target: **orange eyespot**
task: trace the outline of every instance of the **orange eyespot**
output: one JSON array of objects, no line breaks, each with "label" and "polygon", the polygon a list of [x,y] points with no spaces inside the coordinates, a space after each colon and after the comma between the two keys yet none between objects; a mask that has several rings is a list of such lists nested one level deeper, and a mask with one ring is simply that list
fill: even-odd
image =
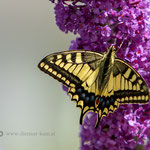
[{"label": "orange eyespot", "polygon": [[97,107],[98,106],[100,102],[99,98],[98,97],[95,101],[95,106]]}]

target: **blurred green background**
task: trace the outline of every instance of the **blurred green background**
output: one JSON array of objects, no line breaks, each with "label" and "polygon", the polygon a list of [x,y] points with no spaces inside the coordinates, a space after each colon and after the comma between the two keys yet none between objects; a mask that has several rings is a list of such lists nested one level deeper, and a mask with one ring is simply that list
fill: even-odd
[{"label": "blurred green background", "polygon": [[47,0],[0,0],[0,150],[63,150],[61,149],[70,150],[76,150],[80,148],[80,140],[79,136],[80,130],[79,120],[80,114],[80,109],[76,108],[75,103],[70,101],[69,97],[62,89],[61,84],[42,72],[37,67],[37,65],[42,58],[51,53],[68,49],[71,40],[75,39],[75,36],[71,34],[66,34],[60,31],[56,25],[54,15],[53,4]]}]

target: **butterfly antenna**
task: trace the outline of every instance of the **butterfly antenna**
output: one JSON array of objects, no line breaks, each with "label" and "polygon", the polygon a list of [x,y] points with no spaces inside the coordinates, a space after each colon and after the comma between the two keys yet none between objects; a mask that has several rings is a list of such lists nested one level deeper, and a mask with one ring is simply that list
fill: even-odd
[{"label": "butterfly antenna", "polygon": [[118,50],[120,50],[124,42],[125,38],[124,38],[120,45],[119,44],[119,48],[116,50],[116,54]]}]

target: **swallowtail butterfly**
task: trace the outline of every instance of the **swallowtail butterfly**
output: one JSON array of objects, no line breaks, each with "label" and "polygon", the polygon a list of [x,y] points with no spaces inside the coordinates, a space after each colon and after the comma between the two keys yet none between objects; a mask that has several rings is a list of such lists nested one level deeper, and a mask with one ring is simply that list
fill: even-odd
[{"label": "swallowtail butterfly", "polygon": [[82,124],[84,116],[87,112],[92,111],[97,113],[97,122],[95,127],[97,128],[102,118],[110,113],[112,113],[118,108],[120,104],[137,104],[142,103],[140,104],[148,103],[149,99],[149,90],[147,85],[143,78],[139,74],[136,70],[132,68],[129,64],[122,60],[116,57],[115,52],[116,52],[114,46],[110,46],[105,54],[96,52],[80,50],[67,51],[51,54],[47,56],[40,62],[38,66],[41,70],[54,78],[62,83],[68,87],[68,92],[71,97],[71,100],[76,101],[76,105],[81,108],[80,124]]}]

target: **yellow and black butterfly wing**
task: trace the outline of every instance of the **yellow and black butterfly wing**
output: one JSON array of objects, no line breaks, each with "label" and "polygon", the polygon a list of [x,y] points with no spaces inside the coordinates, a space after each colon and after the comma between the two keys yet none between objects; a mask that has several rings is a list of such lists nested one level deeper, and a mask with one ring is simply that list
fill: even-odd
[{"label": "yellow and black butterfly wing", "polygon": [[74,51],[66,51],[52,54],[47,56],[39,63],[38,67],[44,72],[55,78],[57,80],[61,82],[68,87],[76,87],[76,85],[81,85],[84,81],[97,67],[103,55],[99,53],[88,51],[76,50]]},{"label": "yellow and black butterfly wing", "polygon": [[147,85],[143,78],[141,77],[139,73],[128,64],[122,60],[120,59],[115,59],[115,61],[113,69],[113,73],[114,79],[113,77],[114,87],[114,96],[117,101],[121,104],[130,104],[128,103],[134,104],[143,103],[148,103],[149,101],[149,90]]},{"label": "yellow and black butterfly wing", "polygon": [[80,107],[81,109],[80,124],[82,124],[83,119],[86,113],[90,111],[98,112],[97,111],[95,104],[95,101],[97,98],[99,94],[98,87],[99,86],[98,82],[98,78],[100,69],[99,64],[95,70],[88,70],[86,75],[81,78],[82,82],[82,84],[78,86],[75,87],[77,88],[69,88],[69,91],[68,91],[71,96],[71,99],[77,102],[77,107]]},{"label": "yellow and black butterfly wing", "polygon": [[[114,95],[114,88],[113,84],[114,86],[113,79],[113,71],[111,71],[108,79],[106,84],[105,85],[102,89],[103,89],[101,93],[95,102],[96,104],[97,102],[97,121],[95,127],[96,128],[97,128],[99,124],[103,117],[109,115],[109,113],[113,113],[119,106],[119,104]],[[105,77],[103,81],[104,83],[105,81]],[[98,80],[97,81],[98,83]]]},{"label": "yellow and black butterfly wing", "polygon": [[[143,78],[139,75],[139,73],[128,64],[122,60],[120,59],[115,59],[114,65],[112,66],[109,77],[107,83],[103,88],[103,90],[98,99],[97,114],[98,114],[97,119],[96,128],[98,127],[99,123],[103,117],[108,115],[109,113],[113,113],[119,106],[119,104],[131,104],[148,103],[149,101],[149,90],[147,85]],[[98,82],[98,79],[97,81],[94,82]]]},{"label": "yellow and black butterfly wing", "polygon": [[103,54],[89,51],[76,50],[74,51],[66,51],[58,53],[55,53],[47,56],[39,63],[38,67],[43,71],[54,78],[62,83],[66,86],[68,87],[68,92],[71,96],[71,100],[76,101],[77,107],[81,107],[81,113],[80,122],[82,125],[82,121],[85,114],[89,111],[96,111],[95,109],[95,105],[96,93],[98,94],[97,90],[98,88],[98,84],[97,79],[99,71],[99,65],[103,56]]}]

